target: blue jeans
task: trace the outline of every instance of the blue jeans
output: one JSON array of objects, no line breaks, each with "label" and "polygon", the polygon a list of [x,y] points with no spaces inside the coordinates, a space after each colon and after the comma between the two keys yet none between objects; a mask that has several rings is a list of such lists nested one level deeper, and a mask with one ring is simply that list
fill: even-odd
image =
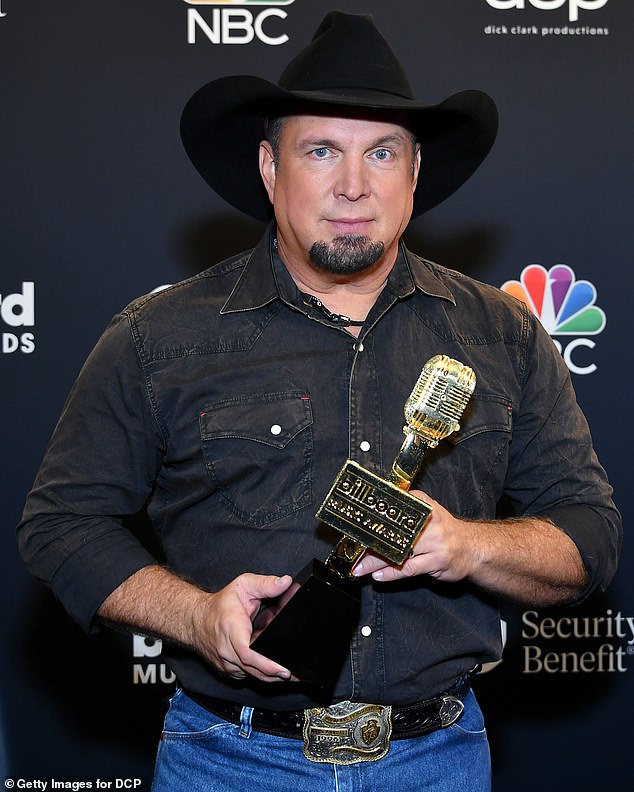
[{"label": "blue jeans", "polygon": [[244,707],[240,726],[228,723],[203,709],[179,689],[171,701],[158,751],[152,792],[208,792],[256,790],[260,792],[409,792],[415,790],[432,790],[436,792],[490,792],[490,761],[488,743],[481,712],[472,692],[465,699],[465,712],[457,724],[416,739],[393,741],[389,752],[383,759],[346,766],[313,763],[303,756],[301,740],[281,738],[251,730],[251,710]]}]

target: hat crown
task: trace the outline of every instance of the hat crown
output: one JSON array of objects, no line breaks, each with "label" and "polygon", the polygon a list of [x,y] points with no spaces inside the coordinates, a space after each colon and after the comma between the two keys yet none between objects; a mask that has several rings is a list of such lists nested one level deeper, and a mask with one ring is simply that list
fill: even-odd
[{"label": "hat crown", "polygon": [[403,67],[394,52],[375,26],[371,16],[348,14],[333,10],[326,16],[317,30],[310,44],[287,65],[279,80],[279,86],[287,90],[299,92],[314,91],[334,91],[341,92],[362,90],[398,96],[411,100],[415,98]]}]

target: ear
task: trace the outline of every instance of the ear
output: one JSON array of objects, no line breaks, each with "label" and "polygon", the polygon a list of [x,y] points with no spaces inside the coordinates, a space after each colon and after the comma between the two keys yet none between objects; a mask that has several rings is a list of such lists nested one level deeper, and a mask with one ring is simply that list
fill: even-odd
[{"label": "ear", "polygon": [[421,148],[419,143],[417,143],[415,152],[414,157],[412,169],[412,191],[414,192],[417,186],[420,171],[421,161]]},{"label": "ear", "polygon": [[274,196],[276,172],[276,167],[272,148],[268,141],[264,140],[260,142],[259,153],[259,168],[262,179],[272,205],[274,202]]}]

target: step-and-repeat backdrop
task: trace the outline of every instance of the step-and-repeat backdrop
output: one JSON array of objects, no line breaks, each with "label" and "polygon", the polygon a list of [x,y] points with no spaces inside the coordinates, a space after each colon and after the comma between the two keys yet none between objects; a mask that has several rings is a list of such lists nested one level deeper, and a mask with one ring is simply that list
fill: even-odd
[{"label": "step-and-repeat backdrop", "polygon": [[634,555],[627,536],[633,510],[632,443],[632,185],[634,5],[628,0],[298,0],[0,0],[0,361],[2,402],[0,435],[1,533],[0,775],[27,789],[25,779],[87,779],[93,789],[129,788],[150,776],[164,705],[174,680],[156,641],[106,631],[88,638],[68,619],[49,593],[26,574],[16,552],[14,529],[49,436],[80,365],[111,316],[134,297],[186,277],[255,242],[262,227],[232,209],[210,191],[187,160],[178,137],[179,114],[186,100],[204,81],[227,74],[250,73],[275,79],[332,7],[371,14],[401,56],[418,96],[434,102],[463,87],[481,88],[494,95],[501,113],[500,137],[488,161],[457,195],[410,226],[407,243],[425,256],[527,298],[561,350],[590,423],[600,458],[611,474],[627,535],[620,570],[609,591],[574,609],[505,608],[507,642],[503,662],[483,675],[476,684],[487,716],[497,791],[622,789],[629,783],[634,692]]}]

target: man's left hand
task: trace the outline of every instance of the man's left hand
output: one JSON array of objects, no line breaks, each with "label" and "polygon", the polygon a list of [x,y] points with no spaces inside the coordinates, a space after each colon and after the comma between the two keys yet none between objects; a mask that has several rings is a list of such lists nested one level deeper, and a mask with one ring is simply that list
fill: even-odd
[{"label": "man's left hand", "polygon": [[467,524],[457,519],[438,503],[421,491],[412,490],[410,494],[420,498],[431,505],[433,509],[431,518],[413,546],[411,556],[400,566],[392,565],[384,559],[371,553],[366,553],[354,568],[353,573],[356,577],[371,574],[375,580],[385,582],[423,574],[445,581],[454,582],[462,579],[470,573],[471,549],[466,541]]}]

